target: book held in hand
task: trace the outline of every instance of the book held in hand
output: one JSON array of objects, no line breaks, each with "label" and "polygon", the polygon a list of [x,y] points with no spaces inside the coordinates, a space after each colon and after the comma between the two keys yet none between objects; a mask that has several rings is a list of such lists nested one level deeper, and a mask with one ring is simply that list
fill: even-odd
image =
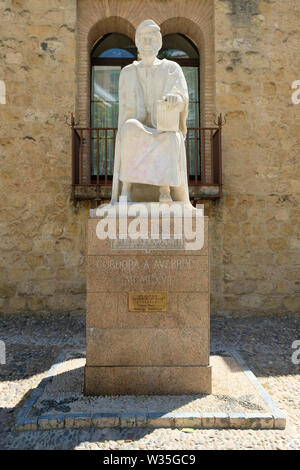
[{"label": "book held in hand", "polygon": [[167,101],[162,100],[158,100],[157,105],[157,129],[161,131],[179,131],[179,118],[180,112],[178,106],[170,107],[170,110],[168,107]]}]

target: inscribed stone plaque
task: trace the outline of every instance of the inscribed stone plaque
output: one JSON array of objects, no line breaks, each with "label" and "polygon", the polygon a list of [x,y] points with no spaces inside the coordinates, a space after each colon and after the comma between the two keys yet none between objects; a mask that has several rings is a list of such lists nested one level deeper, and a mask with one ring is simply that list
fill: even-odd
[{"label": "inscribed stone plaque", "polygon": [[131,293],[131,291],[128,295],[128,309],[133,312],[138,311],[149,312],[153,311],[157,311],[168,312],[168,292],[142,293],[135,293],[137,292]]},{"label": "inscribed stone plaque", "polygon": [[111,250],[143,250],[147,252],[159,250],[185,250],[185,240],[172,238],[168,239],[141,239],[133,240],[129,238],[125,239],[121,239],[111,240]]}]

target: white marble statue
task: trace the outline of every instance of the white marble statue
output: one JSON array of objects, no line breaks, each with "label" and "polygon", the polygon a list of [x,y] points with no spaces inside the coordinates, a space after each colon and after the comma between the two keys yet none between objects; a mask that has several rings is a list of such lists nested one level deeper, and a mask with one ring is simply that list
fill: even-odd
[{"label": "white marble statue", "polygon": [[186,155],[184,140],[186,133],[186,122],[188,111],[188,91],[186,81],[181,67],[176,63],[166,59],[160,60],[156,57],[162,45],[162,38],[159,27],[153,20],[145,20],[137,27],[135,40],[141,59],[123,68],[120,75],[119,90],[119,117],[115,156],[112,195],[111,204],[118,202],[120,195],[126,196],[128,201],[154,201],[164,202],[179,201],[190,205],[187,176]]}]

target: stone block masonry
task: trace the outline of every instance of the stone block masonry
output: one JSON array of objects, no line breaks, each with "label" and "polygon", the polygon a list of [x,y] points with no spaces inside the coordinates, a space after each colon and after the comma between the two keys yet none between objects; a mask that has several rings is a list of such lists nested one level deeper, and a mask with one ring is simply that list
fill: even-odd
[{"label": "stone block masonry", "polygon": [[112,240],[100,240],[96,234],[96,227],[100,218],[92,217],[88,219],[87,258],[87,346],[85,374],[85,395],[173,394],[177,395],[184,394],[211,393],[211,369],[209,365],[209,292],[208,233],[208,220],[204,217],[205,243],[202,249],[194,250],[149,250],[124,249],[121,256],[118,249],[114,250]]},{"label": "stone block masonry", "polygon": [[94,42],[109,32],[120,32],[133,37],[137,24],[148,16],[161,25],[163,35],[180,32],[188,36],[200,50],[200,75],[202,124],[212,124],[215,116],[221,112],[226,118],[223,134],[223,200],[206,204],[210,220],[211,314],[221,316],[298,315],[300,310],[300,256],[299,223],[300,214],[299,107],[291,102],[292,83],[300,78],[299,32],[300,2],[295,0],[254,1],[249,2],[228,0],[185,0],[159,1],[121,0],[48,0],[1,0],[0,5],[0,79],[6,84],[6,104],[0,104],[0,311],[2,315],[30,312],[84,312],[86,295],[85,258],[85,224],[93,202],[83,201],[74,206],[71,201],[71,134],[65,118],[75,111],[82,127],[87,123],[89,106],[89,52]]}]

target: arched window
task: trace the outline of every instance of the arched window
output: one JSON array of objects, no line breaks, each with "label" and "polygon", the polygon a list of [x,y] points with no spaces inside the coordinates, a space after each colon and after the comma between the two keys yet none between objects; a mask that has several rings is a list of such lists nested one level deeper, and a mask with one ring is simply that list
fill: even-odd
[{"label": "arched window", "polygon": [[183,35],[181,34],[170,34],[163,37],[163,44],[158,57],[162,59],[163,58],[177,62],[182,68],[187,82],[189,93],[189,111],[187,127],[199,127],[199,118],[200,114],[199,107],[199,54],[194,44]]},{"label": "arched window", "polygon": [[[107,155],[107,167],[103,159],[100,160],[100,175],[106,175],[107,179],[112,179],[113,169],[114,135],[118,124],[118,87],[120,72],[123,67],[137,59],[137,50],[133,40],[125,35],[117,33],[111,33],[104,36],[93,48],[91,56],[91,128],[108,128],[108,130],[92,131],[92,179],[96,172],[96,156],[99,151],[101,155]],[[189,91],[189,111],[187,123],[188,128],[200,128],[199,77],[199,54],[197,49],[191,41],[181,34],[177,33],[164,36],[162,48],[157,56],[161,59],[165,58],[177,62],[182,67],[187,83]],[[190,131],[188,137],[189,141],[188,150],[190,166],[190,176],[195,175],[195,156],[200,152],[195,152],[196,141],[194,131]],[[196,168],[200,168],[200,161]]]},{"label": "arched window", "polygon": [[[164,58],[175,61],[181,66],[186,79],[189,93],[189,111],[187,121],[187,128],[193,128],[189,130],[187,137],[187,143],[186,147],[189,166],[189,179],[192,180],[195,178],[195,170],[200,178],[201,173],[200,169],[201,165],[200,148],[200,132],[192,129],[200,128],[200,92],[199,53],[195,45],[184,35],[178,33],[176,34],[170,34],[163,37],[163,44],[158,56],[160,59]],[[195,162],[195,156],[197,161]]]},{"label": "arched window", "polygon": [[110,129],[117,128],[118,124],[118,88],[120,72],[123,67],[137,58],[137,51],[134,43],[130,38],[125,35],[117,33],[111,33],[104,36],[95,46],[92,51],[91,60],[92,73],[91,74],[91,128],[110,128],[106,131],[92,131],[92,157],[91,161],[92,167],[92,177],[97,174],[97,166],[96,157],[98,150],[97,145],[100,146],[99,150],[101,155],[107,155],[107,168],[103,157],[100,161],[100,175],[105,175],[106,171],[108,179],[112,179],[113,171],[113,163],[114,141],[115,132]]}]

